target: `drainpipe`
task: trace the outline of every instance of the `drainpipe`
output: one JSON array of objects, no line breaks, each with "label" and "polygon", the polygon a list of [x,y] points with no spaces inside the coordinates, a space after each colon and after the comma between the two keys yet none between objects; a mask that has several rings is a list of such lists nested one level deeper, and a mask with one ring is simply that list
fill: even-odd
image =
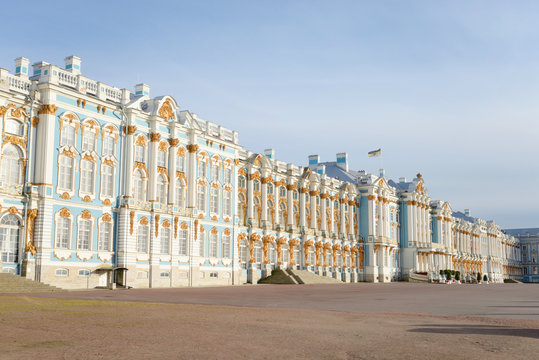
[{"label": "drainpipe", "polygon": [[[22,193],[25,198],[24,202],[23,235],[24,241],[19,243],[19,252],[18,259],[19,275],[22,275],[23,258],[26,258],[26,254],[25,250],[27,238],[26,239],[27,227],[27,215],[28,211],[29,195],[26,188],[28,181],[28,173],[31,166],[31,160],[33,157],[28,146],[26,150],[27,156],[27,160],[26,169],[22,183]],[[30,141],[35,139],[31,138],[30,135],[34,110],[35,96],[38,90],[31,90],[29,94],[25,96],[25,100],[30,101],[30,106],[29,121],[27,130],[27,134],[28,144],[31,145]],[[37,276],[37,272],[36,270],[34,276]],[[31,151],[34,151],[33,145]]]}]

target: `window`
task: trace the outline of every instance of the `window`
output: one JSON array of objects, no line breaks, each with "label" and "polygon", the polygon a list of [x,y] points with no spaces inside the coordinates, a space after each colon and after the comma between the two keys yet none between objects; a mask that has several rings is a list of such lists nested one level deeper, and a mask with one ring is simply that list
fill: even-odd
[{"label": "window", "polygon": [[203,212],[207,211],[206,210],[205,205],[206,207],[206,186],[201,184],[197,184],[197,207],[198,211]]},{"label": "window", "polygon": [[286,196],[286,188],[283,186],[281,186],[279,192],[280,197],[285,198]]},{"label": "window", "polygon": [[111,136],[104,136],[103,140],[102,149],[102,155],[105,156],[114,156],[115,152],[115,139]]},{"label": "window", "polygon": [[212,187],[210,191],[210,213],[215,214],[217,214],[219,210],[219,189],[217,188]]},{"label": "window", "polygon": [[84,134],[82,138],[82,143],[81,147],[83,152],[86,151],[95,151],[95,143],[96,137],[95,133],[90,131],[87,129],[85,129]]},{"label": "window", "polygon": [[169,254],[170,252],[170,228],[166,227],[162,227],[161,229],[160,236],[160,245],[161,254]]},{"label": "window", "polygon": [[80,192],[87,194],[94,194],[95,181],[94,179],[95,165],[92,161],[86,160],[81,160]]},{"label": "window", "polygon": [[240,257],[241,261],[245,264],[249,263],[250,258],[248,257],[250,256],[249,251],[249,246],[247,241],[243,239],[240,245]]},{"label": "window", "polygon": [[136,145],[135,148],[135,161],[137,162],[144,163],[145,147],[141,145]]},{"label": "window", "polygon": [[178,155],[177,154],[176,161],[176,170],[181,172],[185,172],[185,157]]},{"label": "window", "polygon": [[216,272],[210,272],[209,276],[211,277],[209,278],[218,278],[218,273]]},{"label": "window", "polygon": [[184,208],[185,206],[185,184],[183,180],[179,179],[177,179],[176,186],[176,205],[180,208]]},{"label": "window", "polygon": [[148,240],[149,230],[148,226],[144,225],[139,225],[137,231],[137,251],[140,253],[147,253],[148,251]]},{"label": "window", "polygon": [[210,233],[209,238],[209,256],[212,257],[217,257],[218,255],[218,233]]},{"label": "window", "polygon": [[9,144],[10,145],[5,146],[2,152],[1,164],[1,181],[6,183],[15,184],[20,184],[22,179],[22,155],[19,149],[13,145]]},{"label": "window", "polygon": [[260,190],[260,181],[258,180],[254,180],[253,183],[253,187],[254,191],[259,192]]},{"label": "window", "polygon": [[138,169],[135,173],[134,180],[133,185],[134,183],[133,195],[135,200],[140,201],[145,201],[145,180],[141,171]]},{"label": "window", "polygon": [[166,181],[163,175],[159,175],[157,179],[156,199],[160,204],[165,205],[167,204],[167,196],[166,185]]},{"label": "window", "polygon": [[59,159],[58,186],[59,190],[73,191],[74,187],[74,158],[60,154]]},{"label": "window", "polygon": [[271,264],[275,264],[276,262],[276,252],[275,245],[274,243],[270,243],[268,249],[268,259]]},{"label": "window", "polygon": [[159,150],[157,154],[157,166],[162,167],[166,167],[166,153],[167,152]]},{"label": "window", "polygon": [[271,216],[273,208],[273,202],[270,200],[268,200],[267,203],[267,221],[272,221],[272,217]]},{"label": "window", "polygon": [[274,188],[273,184],[269,183],[267,185],[267,193],[269,194],[273,194],[274,192]]},{"label": "window", "polygon": [[61,134],[60,145],[62,146],[67,145],[75,147],[75,128],[72,126],[68,125],[64,123],[64,127],[62,129]]},{"label": "window", "polygon": [[80,250],[90,250],[91,238],[92,226],[92,222],[89,220],[85,220],[81,219],[78,224],[78,228],[77,249]]},{"label": "window", "polygon": [[223,234],[222,237],[222,251],[221,256],[224,258],[230,258],[231,256],[231,236],[226,234]]},{"label": "window", "polygon": [[213,164],[211,168],[211,181],[214,182],[219,182],[219,165],[217,164]]},{"label": "window", "polygon": [[102,167],[101,180],[101,188],[102,196],[108,198],[112,198],[114,195],[114,169],[112,166],[108,165],[103,165]]},{"label": "window", "polygon": [[112,223],[110,222],[102,222],[99,227],[99,231],[98,250],[101,251],[111,251],[111,247],[112,227]]},{"label": "window", "polygon": [[281,225],[285,225],[287,220],[285,217],[286,207],[287,206],[283,203],[281,203],[279,207],[279,222]]},{"label": "window", "polygon": [[240,188],[244,188],[246,187],[245,178],[244,176],[239,176],[238,181],[238,185]]},{"label": "window", "polygon": [[168,278],[170,277],[170,273],[168,272],[160,272],[160,277],[163,278]]},{"label": "window", "polygon": [[90,271],[86,269],[83,269],[78,271],[78,276],[82,277],[86,277],[90,276]]},{"label": "window", "polygon": [[243,225],[245,221],[244,207],[245,203],[245,198],[243,194],[239,194],[238,196],[237,211],[237,216],[239,217],[239,221],[240,225]]},{"label": "window", "polygon": [[205,234],[204,232],[200,232],[199,239],[199,256],[201,257],[205,257]]},{"label": "window", "polygon": [[22,123],[16,120],[12,119],[9,119],[5,121],[5,132],[11,134],[19,136],[23,136],[23,132],[24,128]]},{"label": "window", "polygon": [[180,229],[179,234],[179,255],[188,255],[188,230],[186,229]]},{"label": "window", "polygon": [[67,269],[57,269],[56,268],[55,273],[56,276],[67,277],[69,273]]},{"label": "window", "polygon": [[200,160],[199,159],[198,166],[198,177],[201,178],[205,178],[206,176],[206,164],[204,161]]},{"label": "window", "polygon": [[258,241],[254,243],[254,248],[255,262],[259,264],[262,264],[263,260],[263,255],[262,246],[260,241]]},{"label": "window", "polygon": [[9,263],[17,263],[18,259],[19,237],[21,225],[19,219],[15,215],[9,214],[1,218],[0,225],[0,241],[1,261]]},{"label": "window", "polygon": [[299,191],[295,190],[293,192],[293,198],[294,200],[298,200],[298,192]]},{"label": "window", "polygon": [[229,168],[225,168],[224,173],[224,183],[231,184],[232,182],[232,170]]},{"label": "window", "polygon": [[223,215],[226,217],[231,217],[232,215],[232,195],[231,191],[225,190],[223,193]]},{"label": "window", "polygon": [[71,219],[69,218],[59,217],[56,223],[57,230],[56,239],[56,248],[68,249],[69,247],[71,236]]}]

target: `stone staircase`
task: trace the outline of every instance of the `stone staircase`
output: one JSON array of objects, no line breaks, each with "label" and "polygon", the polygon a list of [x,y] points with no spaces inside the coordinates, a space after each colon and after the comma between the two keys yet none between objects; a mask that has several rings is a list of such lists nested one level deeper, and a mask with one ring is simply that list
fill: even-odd
[{"label": "stone staircase", "polygon": [[410,272],[409,276],[408,277],[408,282],[419,283],[428,283],[429,281],[427,275],[415,273],[416,272]]},{"label": "stone staircase", "polygon": [[262,284],[329,284],[344,283],[341,281],[333,278],[322,276],[317,275],[307,270],[295,270],[289,269],[283,270],[277,269],[272,271],[272,275],[262,279],[257,283]]},{"label": "stone staircase", "polygon": [[14,274],[6,273],[0,273],[0,293],[26,293],[43,292],[47,292],[64,291],[64,290],[45,284],[30,280]]}]

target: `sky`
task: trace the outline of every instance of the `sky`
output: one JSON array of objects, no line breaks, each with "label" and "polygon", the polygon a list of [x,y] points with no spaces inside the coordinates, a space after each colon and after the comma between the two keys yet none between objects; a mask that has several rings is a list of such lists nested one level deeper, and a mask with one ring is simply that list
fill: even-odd
[{"label": "sky", "polygon": [[[67,55],[82,57],[82,73],[90,78],[116,87],[132,89],[141,81],[151,86],[151,96],[172,95],[182,108],[197,113],[200,118],[238,131],[241,145],[255,153],[273,147],[277,159],[306,167],[309,155],[319,154],[322,161],[335,161],[336,153],[347,152],[351,169],[377,173],[382,165],[388,178],[413,177],[420,171],[432,200],[449,201],[455,211],[469,208],[473,216],[495,221],[504,228],[539,227],[539,26],[537,1],[343,1],[288,0],[254,1],[94,1],[90,2],[28,1],[24,7],[14,1],[3,5],[4,18],[3,29],[13,29],[0,50],[0,67],[14,71],[14,59],[21,56],[62,66]],[[368,151],[382,148],[382,158],[367,158]]]}]

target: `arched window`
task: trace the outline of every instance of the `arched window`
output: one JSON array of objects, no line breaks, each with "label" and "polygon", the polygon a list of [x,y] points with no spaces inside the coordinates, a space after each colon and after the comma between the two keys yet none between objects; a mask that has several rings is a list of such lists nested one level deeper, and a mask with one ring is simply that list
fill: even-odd
[{"label": "arched window", "polygon": [[298,192],[297,190],[293,190],[293,198],[294,200],[298,200]]},{"label": "arched window", "polygon": [[166,152],[162,150],[159,150],[157,153],[157,166],[166,168],[167,167],[166,156]]},{"label": "arched window", "polygon": [[254,191],[259,192],[260,190],[260,181],[255,179],[253,182],[253,187]]},{"label": "arched window", "polygon": [[69,249],[71,241],[71,237],[72,231],[71,229],[72,223],[71,219],[67,217],[59,217],[56,222],[56,240],[55,247],[63,249]]},{"label": "arched window", "polygon": [[276,252],[275,245],[274,243],[270,243],[268,247],[268,259],[271,264],[275,264],[276,262]]},{"label": "arched window", "polygon": [[206,162],[200,159],[199,158],[198,165],[198,177],[201,178],[206,178],[207,174],[206,173]]},{"label": "arched window", "polygon": [[137,170],[134,175],[133,188],[133,196],[136,201],[145,201],[146,197],[145,195],[146,185],[145,179],[143,174],[141,170]]},{"label": "arched window", "polygon": [[219,210],[219,189],[212,186],[210,190],[210,213],[214,214],[218,214]]},{"label": "arched window", "polygon": [[88,151],[95,151],[96,134],[94,132],[87,130],[89,129],[85,129],[84,133],[82,137],[82,141],[81,148],[83,152]]},{"label": "arched window", "polygon": [[206,243],[206,237],[205,232],[202,232],[202,230],[199,234],[199,240],[198,238],[199,244],[199,256],[201,257],[205,257],[206,255],[205,249]]},{"label": "arched window", "polygon": [[213,164],[211,168],[211,181],[214,182],[219,182],[219,165],[217,164]]},{"label": "arched window", "polygon": [[254,250],[255,262],[258,264],[262,264],[263,260],[263,253],[262,244],[260,241],[256,241],[254,244]]},{"label": "arched window", "polygon": [[224,258],[230,258],[231,256],[231,235],[223,234],[221,239],[222,243],[222,245],[221,252],[222,250],[221,256]]},{"label": "arched window", "polygon": [[78,223],[77,250],[90,250],[91,245],[92,233],[92,221],[85,219],[80,219]]},{"label": "arched window", "polygon": [[185,206],[185,196],[186,190],[185,181],[182,179],[177,179],[176,186],[176,205],[182,210]]},{"label": "arched window", "polygon": [[61,135],[60,144],[62,146],[67,145],[72,146],[74,147],[76,143],[75,140],[75,128],[70,125],[66,125],[64,122],[64,125],[61,131]]},{"label": "arched window", "polygon": [[142,145],[136,145],[135,148],[135,162],[144,163],[145,161],[145,147]]},{"label": "arched window", "polygon": [[104,221],[100,223],[99,227],[99,231],[98,250],[101,251],[111,251],[112,228],[112,224],[113,223]]},{"label": "arched window", "polygon": [[286,206],[284,202],[281,202],[279,206],[279,223],[282,225],[286,225],[286,223],[287,219],[285,218]]},{"label": "arched window", "polygon": [[300,214],[299,213],[299,209],[297,205],[294,205],[293,208],[294,215],[294,219],[295,223],[294,224],[295,226],[299,226],[299,218]]},{"label": "arched window", "polygon": [[107,135],[106,134],[103,138],[102,151],[102,155],[105,156],[114,156],[115,152],[115,141],[114,137]]},{"label": "arched window", "polygon": [[2,151],[1,168],[1,180],[6,183],[13,184],[20,184],[22,181],[22,155],[20,150],[15,146],[10,144],[6,145]]},{"label": "arched window", "polygon": [[281,186],[279,191],[279,195],[281,198],[285,198],[286,196],[286,188],[283,186]]},{"label": "arched window", "polygon": [[232,170],[229,168],[225,168],[224,173],[224,183],[229,184],[233,183],[232,182]]},{"label": "arched window", "polygon": [[161,254],[169,254],[170,252],[170,228],[166,227],[161,227],[160,232],[160,250]]},{"label": "arched window", "polygon": [[188,255],[188,230],[186,229],[180,229],[179,232],[179,255],[184,255],[184,256]]},{"label": "arched window", "polygon": [[137,251],[140,253],[147,253],[148,251],[148,243],[149,227],[146,225],[142,225],[142,224],[138,226],[137,231]]},{"label": "arched window", "polygon": [[158,176],[157,181],[156,194],[156,198],[157,202],[163,205],[167,205],[167,191],[166,180],[165,178],[162,174]]},{"label": "arched window", "polygon": [[231,217],[232,215],[232,195],[231,191],[227,190],[223,190],[223,216],[227,217]]},{"label": "arched window", "polygon": [[267,193],[271,195],[274,193],[274,187],[272,183],[268,183],[267,186]]},{"label": "arched window", "polygon": [[206,186],[203,184],[198,184],[197,187],[197,208],[199,212],[205,212],[206,210]]},{"label": "arched window", "polygon": [[176,157],[176,171],[185,172],[185,157],[178,154]]},{"label": "arched window", "polygon": [[95,172],[95,163],[91,161],[87,160],[82,160],[81,163],[80,189],[81,193],[92,195],[94,194],[95,184],[95,178],[94,180]]},{"label": "arched window", "polygon": [[23,136],[23,134],[24,128],[22,123],[17,120],[13,119],[7,119],[5,122],[5,129],[4,127],[5,132],[11,134],[19,136]]},{"label": "arched window", "polygon": [[102,197],[109,198],[115,197],[114,196],[114,169],[112,166],[108,165],[103,165],[102,167],[101,178],[101,193]]},{"label": "arched window", "polygon": [[241,188],[245,188],[246,186],[245,177],[243,176],[239,176],[238,179],[238,186]]},{"label": "arched window", "polygon": [[273,209],[274,206],[272,201],[270,200],[268,200],[267,203],[267,220],[268,222],[272,222],[272,218],[271,216]]},{"label": "arched window", "polygon": [[17,263],[18,261],[19,236],[20,232],[21,224],[18,218],[14,215],[8,214],[1,219],[0,224],[0,244],[1,258],[2,262],[9,263]]},{"label": "arched window", "polygon": [[215,233],[213,232],[209,234],[209,257],[217,257],[218,255],[218,233]]}]

